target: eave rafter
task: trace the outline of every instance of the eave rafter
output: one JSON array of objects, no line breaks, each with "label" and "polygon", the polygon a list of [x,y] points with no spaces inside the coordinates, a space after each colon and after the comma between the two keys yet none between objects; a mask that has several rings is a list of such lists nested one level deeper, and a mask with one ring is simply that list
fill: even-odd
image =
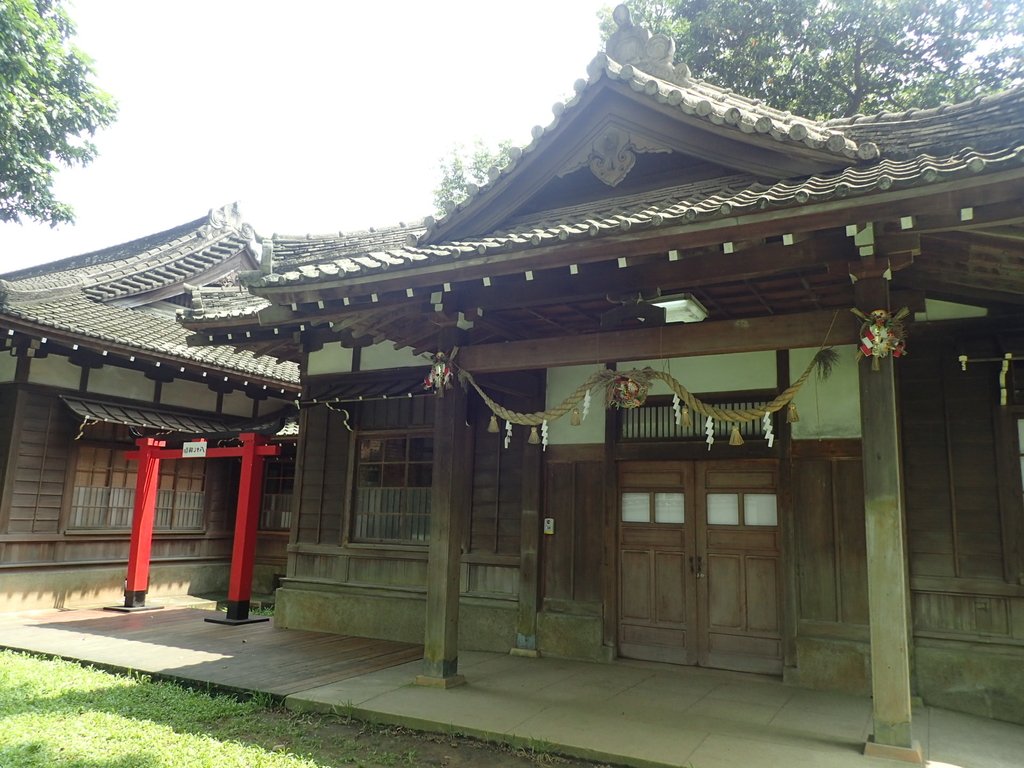
[{"label": "eave rafter", "polygon": [[44,357],[51,353],[60,354],[79,367],[95,368],[111,365],[142,371],[148,378],[166,382],[179,378],[219,387],[223,389],[244,391],[253,399],[262,399],[267,393],[280,394],[299,391],[299,385],[191,360],[163,357],[153,352],[110,342],[65,333],[57,329],[24,323],[4,316],[0,321],[0,348],[13,351],[17,356]]},{"label": "eave rafter", "polygon": [[524,309],[564,303],[567,296],[578,302],[607,297],[610,284],[618,294],[660,288],[665,291],[688,290],[729,280],[754,279],[801,269],[826,268],[831,261],[842,260],[846,242],[841,232],[829,231],[814,234],[790,245],[783,242],[730,244],[726,254],[722,246],[701,248],[690,251],[616,258],[583,266],[575,265],[485,279],[479,279],[376,294],[377,301],[369,304],[343,299],[319,299],[315,302],[267,307],[258,314],[259,326],[285,329],[344,321],[347,317],[367,314],[377,322],[391,320],[396,312],[401,314],[430,313],[433,304],[442,304],[445,309],[472,313],[480,309],[490,312],[515,308]]},{"label": "eave rafter", "polygon": [[805,233],[844,227],[852,221],[881,221],[925,216],[940,212],[959,212],[965,207],[978,207],[1018,200],[1023,171],[1011,170],[978,177],[869,195],[853,200],[836,200],[733,217],[723,216],[676,226],[634,226],[618,234],[532,247],[510,246],[506,249],[432,262],[421,266],[384,271],[377,270],[329,280],[262,287],[255,292],[279,305],[298,305],[346,298],[353,299],[386,292],[431,289],[456,273],[463,280],[493,279],[505,275],[522,274],[542,263],[546,268],[577,266],[604,261],[614,257],[632,257],[678,249],[692,250],[704,247],[716,247],[727,241],[758,240],[790,233]]}]

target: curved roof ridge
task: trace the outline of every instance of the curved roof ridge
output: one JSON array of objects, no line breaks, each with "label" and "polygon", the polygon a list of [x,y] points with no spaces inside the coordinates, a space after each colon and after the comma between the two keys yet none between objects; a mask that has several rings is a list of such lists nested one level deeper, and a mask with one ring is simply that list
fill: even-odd
[{"label": "curved roof ridge", "polygon": [[369,274],[393,268],[408,269],[419,263],[445,263],[469,256],[489,256],[562,242],[583,240],[637,230],[676,226],[771,209],[790,208],[899,189],[919,187],[1017,167],[1024,161],[1024,143],[992,152],[980,152],[967,147],[949,155],[922,154],[910,159],[886,158],[867,166],[851,166],[832,172],[768,183],[752,180],[749,184],[714,188],[713,184],[691,196],[679,195],[677,199],[660,189],[648,205],[637,199],[635,210],[612,212],[608,200],[597,201],[589,212],[585,206],[569,207],[563,220],[524,220],[506,231],[389,251],[386,263],[376,252],[363,259],[344,258],[306,261],[303,266],[262,277],[252,288],[263,289]]},{"label": "curved roof ridge", "polygon": [[508,177],[528,155],[547,139],[565,116],[579,106],[585,93],[596,86],[602,78],[622,82],[660,104],[675,108],[688,117],[747,134],[760,134],[781,144],[797,145],[829,155],[847,164],[878,159],[880,152],[877,144],[871,140],[857,141],[839,127],[770,107],[758,99],[747,97],[691,76],[686,64],[672,64],[675,50],[674,40],[664,35],[651,35],[646,29],[632,24],[627,7],[620,5],[612,12],[619,29],[609,38],[605,51],[597,54],[587,67],[587,79],[576,80],[573,97],[552,106],[553,120],[546,126],[533,126],[531,143],[510,150],[508,164],[488,169],[488,181],[480,186],[470,185],[465,199],[449,208],[438,218],[426,217],[426,230],[418,242],[429,241],[457,213],[465,210],[492,191],[500,180]]},{"label": "curved roof ridge", "polygon": [[[130,294],[193,276],[209,267],[210,258],[195,260],[193,256],[231,236],[239,240],[231,246],[236,251],[255,240],[255,230],[242,220],[237,203],[210,210],[206,216],[170,229],[103,249],[3,275],[17,293],[39,297],[71,289],[93,291],[99,299]],[[189,260],[196,262],[177,266],[180,275],[175,275],[175,262]],[[226,254],[213,254],[215,261]],[[112,286],[110,291],[101,290],[106,285]],[[138,278],[144,274],[149,276],[140,282]],[[159,279],[154,282],[154,273]]]}]

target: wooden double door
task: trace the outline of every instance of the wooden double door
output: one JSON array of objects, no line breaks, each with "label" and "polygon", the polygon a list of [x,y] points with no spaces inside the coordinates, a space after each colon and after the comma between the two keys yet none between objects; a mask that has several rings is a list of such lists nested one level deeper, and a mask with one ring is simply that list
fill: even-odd
[{"label": "wooden double door", "polygon": [[780,532],[776,495],[777,463],[773,460],[730,461],[622,462],[619,467],[619,654],[625,657],[779,675],[782,670]]}]

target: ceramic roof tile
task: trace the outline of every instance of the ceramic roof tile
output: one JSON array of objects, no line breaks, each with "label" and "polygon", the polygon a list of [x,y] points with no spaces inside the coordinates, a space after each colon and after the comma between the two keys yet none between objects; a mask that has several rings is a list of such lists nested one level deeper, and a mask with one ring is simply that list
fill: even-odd
[{"label": "ceramic roof tile", "polygon": [[[108,302],[167,286],[187,288],[187,280],[231,267],[222,263],[252,249],[254,234],[251,227],[241,222],[236,206],[213,210],[209,216],[166,231],[106,249],[7,274],[0,282],[0,325],[5,317],[38,327],[43,333],[52,328],[76,337],[110,343],[175,360],[279,381],[292,385],[298,383],[298,368],[293,362],[282,363],[225,347],[188,347],[189,332],[171,315],[145,307],[131,308]],[[236,288],[234,297],[230,290],[199,292],[211,310],[219,312],[252,312],[268,303]]]},{"label": "ceramic roof tile", "polygon": [[932,154],[950,153],[967,146],[979,151],[992,151],[998,148],[1011,145],[1024,134],[1024,87],[1009,91],[982,96],[960,104],[939,106],[935,108],[909,110],[897,113],[885,112],[868,116],[862,115],[830,121],[827,125],[855,139],[876,142],[886,156],[906,158],[926,151]]},{"label": "ceramic roof tile", "polygon": [[291,384],[298,383],[298,367],[293,363],[279,363],[268,357],[258,358],[248,351],[236,351],[227,347],[189,347],[187,341],[190,332],[169,316],[146,309],[133,309],[96,302],[75,291],[45,301],[7,302],[0,306],[0,315],[84,337],[161,355],[179,362],[211,366],[240,373],[274,379]]},{"label": "ceramic roof tile", "polygon": [[[909,160],[884,159],[866,167],[848,167],[838,172],[767,184],[742,176],[659,191],[656,197],[634,195],[523,217],[502,232],[474,240],[390,250],[390,269],[410,268],[415,261],[452,262],[466,253],[491,254],[542,246],[555,239],[569,241],[617,234],[624,229],[641,229],[675,226],[765,209],[791,207],[968,177],[984,172],[1020,166],[1024,161],[1024,144],[1001,151],[982,153],[967,149],[947,157],[922,155]],[[306,263],[301,270],[265,276],[256,286],[270,287],[332,279],[336,273],[315,263]],[[384,265],[366,259],[362,265],[349,260],[350,272],[363,274],[383,271]]]}]

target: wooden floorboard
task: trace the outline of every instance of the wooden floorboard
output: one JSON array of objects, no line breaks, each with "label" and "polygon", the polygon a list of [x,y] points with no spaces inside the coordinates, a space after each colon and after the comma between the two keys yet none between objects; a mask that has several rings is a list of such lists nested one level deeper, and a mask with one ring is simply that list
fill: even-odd
[{"label": "wooden floorboard", "polygon": [[233,626],[205,622],[209,611],[184,608],[170,608],[151,612],[126,614],[95,610],[82,610],[0,615],[0,647],[56,655],[95,664],[133,670],[235,690],[262,691],[281,696],[306,690],[422,658],[422,646],[383,640],[275,628],[273,621]]}]

